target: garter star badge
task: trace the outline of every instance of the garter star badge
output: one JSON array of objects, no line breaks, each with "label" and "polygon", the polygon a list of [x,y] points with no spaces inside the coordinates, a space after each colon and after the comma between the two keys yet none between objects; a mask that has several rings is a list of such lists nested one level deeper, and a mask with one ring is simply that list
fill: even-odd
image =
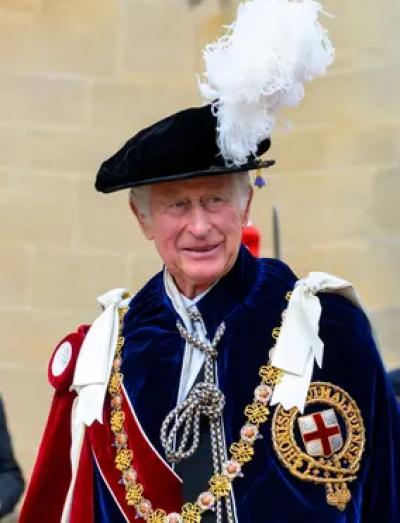
[{"label": "garter star badge", "polygon": [[347,483],[356,480],[365,444],[365,429],[360,410],[354,400],[342,389],[329,383],[315,382],[310,385],[307,397],[304,415],[299,416],[299,410],[295,407],[287,411],[280,406],[276,408],[272,422],[273,445],[278,457],[291,474],[300,479],[325,486],[327,503],[343,511],[352,497]]}]

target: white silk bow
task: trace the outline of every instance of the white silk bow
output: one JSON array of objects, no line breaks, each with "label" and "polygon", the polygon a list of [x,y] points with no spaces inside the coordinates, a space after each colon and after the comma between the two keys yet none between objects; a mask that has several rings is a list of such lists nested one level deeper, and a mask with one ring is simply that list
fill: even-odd
[{"label": "white silk bow", "polygon": [[94,321],[85,338],[78,357],[71,389],[78,393],[78,398],[74,421],[79,424],[81,422],[89,426],[97,419],[101,424],[103,420],[103,406],[114,355],[118,334],[119,323],[118,310],[125,300],[123,296],[126,291],[122,289],[114,289],[97,298],[104,310],[101,315]]},{"label": "white silk bow", "polygon": [[305,278],[299,280],[296,284],[291,297],[276,345],[272,352],[271,364],[285,371],[280,383],[275,386],[271,401],[271,406],[280,403],[286,409],[296,407],[303,412],[315,362],[321,368],[323,361],[324,345],[319,336],[319,322],[321,314],[321,305],[317,293],[322,292],[331,292],[343,295],[358,307],[362,308],[360,300],[351,283],[326,273],[320,272],[312,272]]}]

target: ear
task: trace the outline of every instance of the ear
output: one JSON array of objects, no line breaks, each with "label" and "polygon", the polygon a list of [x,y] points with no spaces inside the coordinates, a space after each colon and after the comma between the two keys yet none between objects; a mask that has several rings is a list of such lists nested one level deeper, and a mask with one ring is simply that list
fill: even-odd
[{"label": "ear", "polygon": [[250,210],[254,192],[252,186],[250,186],[249,189],[248,199],[244,210],[242,214],[242,227],[243,227],[247,226],[249,219]]},{"label": "ear", "polygon": [[139,225],[144,235],[148,240],[152,240],[153,236],[151,224],[148,216],[139,211],[136,204],[134,203],[132,199],[130,199],[129,203],[132,212],[136,218]]}]

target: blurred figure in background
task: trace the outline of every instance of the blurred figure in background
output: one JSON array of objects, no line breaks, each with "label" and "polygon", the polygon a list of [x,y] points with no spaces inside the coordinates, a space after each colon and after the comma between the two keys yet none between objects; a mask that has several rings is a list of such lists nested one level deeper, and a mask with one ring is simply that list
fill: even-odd
[{"label": "blurred figure in background", "polygon": [[395,369],[391,371],[388,373],[389,379],[391,383],[395,394],[400,405],[400,367],[399,369]]},{"label": "blurred figure in background", "polygon": [[24,487],[24,480],[19,466],[14,456],[10,435],[8,431],[7,426],[3,402],[0,396],[0,518],[1,518],[12,512],[22,494]]},{"label": "blurred figure in background", "polygon": [[258,229],[250,222],[242,229],[242,242],[245,247],[250,251],[253,256],[258,257],[260,256],[260,233]]}]

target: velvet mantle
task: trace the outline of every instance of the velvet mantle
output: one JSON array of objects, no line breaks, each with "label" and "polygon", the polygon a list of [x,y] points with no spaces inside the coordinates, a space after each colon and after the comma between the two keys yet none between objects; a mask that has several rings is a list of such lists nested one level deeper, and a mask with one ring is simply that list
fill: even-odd
[{"label": "velvet mantle", "polygon": [[[235,480],[234,489],[238,520],[242,523],[296,523],[303,518],[309,523],[394,523],[400,520],[400,423],[396,404],[364,313],[338,295],[326,294],[320,296],[323,309],[319,333],[325,344],[324,368],[315,370],[312,380],[329,382],[341,387],[353,397],[361,410],[366,429],[367,440],[358,480],[350,484],[352,499],[343,513],[327,504],[324,488],[295,478],[281,464],[272,447],[270,421],[262,428],[263,438],[255,444],[255,459],[244,467],[244,478]],[[219,345],[218,367],[219,383],[226,397],[224,420],[227,446],[236,440],[244,420],[243,410],[252,397],[252,391],[258,383],[258,369],[266,361],[267,351],[272,345],[271,330],[281,322],[281,314],[286,305],[285,294],[294,287],[296,277],[284,263],[271,259],[255,259],[245,249],[241,249],[236,266],[197,305],[203,317],[209,336],[213,335],[222,320],[226,323],[226,333]],[[176,328],[177,315],[166,295],[161,273],[153,278],[133,299],[126,317],[124,331],[125,339],[123,371],[126,389],[144,430],[159,453],[163,455],[159,437],[160,426],[165,416],[176,404],[184,346]],[[98,508],[98,522],[117,521],[112,501],[105,503],[107,495],[97,477],[99,497],[102,501]]]},{"label": "velvet mantle", "polygon": [[[295,478],[281,464],[272,447],[271,425],[268,421],[262,428],[263,439],[256,442],[254,460],[243,468],[244,478],[234,480],[234,495],[238,520],[242,523],[295,523],[303,519],[309,523],[395,523],[400,521],[400,416],[366,317],[363,312],[338,295],[324,294],[320,296],[322,307],[320,333],[325,345],[323,368],[314,370],[313,381],[329,382],[342,388],[353,397],[361,411],[366,429],[366,446],[357,480],[349,484],[352,499],[343,513],[326,503],[324,488]],[[270,331],[281,323],[281,314],[286,305],[285,295],[295,285],[296,277],[284,263],[271,259],[255,259],[242,247],[235,266],[197,305],[203,317],[210,338],[222,320],[226,323],[226,332],[219,345],[218,368],[219,383],[226,397],[224,424],[227,446],[237,439],[244,420],[243,409],[252,398],[254,388],[259,382],[258,369],[267,359],[268,350],[273,344]],[[159,438],[160,426],[165,416],[176,404],[184,347],[176,328],[177,315],[164,290],[162,273],[158,273],[133,299],[125,319],[124,333],[125,339],[123,369],[125,389],[141,425],[153,446],[163,456]],[[22,513],[21,523],[41,520],[51,523],[59,522],[69,476],[69,420],[73,394],[62,384],[52,383],[57,390],[32,479]],[[80,515],[77,520],[87,523],[122,523],[126,521],[85,445],[86,458],[80,470],[81,478],[88,478],[88,471],[94,482],[82,481],[75,498],[88,509],[84,520]],[[86,328],[68,338],[77,352]]]}]

